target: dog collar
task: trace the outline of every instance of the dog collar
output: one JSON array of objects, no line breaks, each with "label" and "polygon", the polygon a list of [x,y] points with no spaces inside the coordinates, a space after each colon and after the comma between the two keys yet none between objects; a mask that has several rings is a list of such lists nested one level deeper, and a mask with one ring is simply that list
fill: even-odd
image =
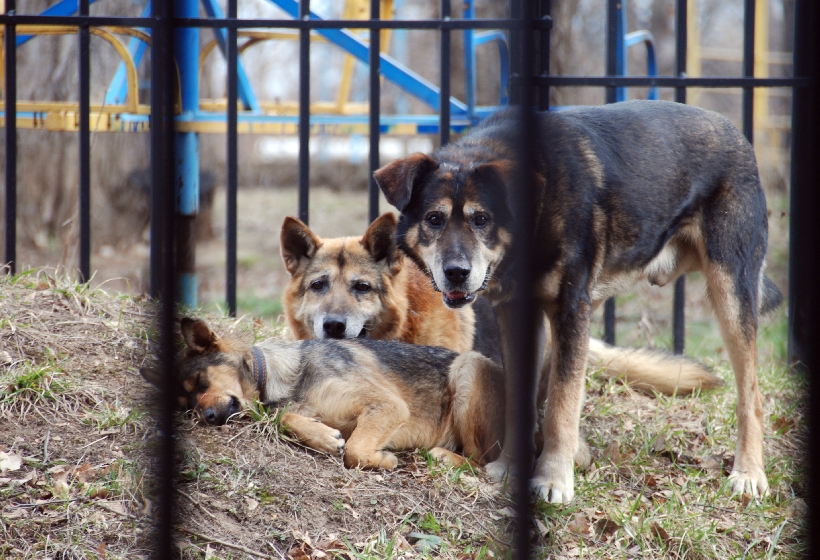
[{"label": "dog collar", "polygon": [[267,373],[265,361],[261,351],[256,345],[251,348],[253,364],[253,368],[256,378],[257,384],[257,388],[259,392],[259,399],[262,400],[266,389]]}]

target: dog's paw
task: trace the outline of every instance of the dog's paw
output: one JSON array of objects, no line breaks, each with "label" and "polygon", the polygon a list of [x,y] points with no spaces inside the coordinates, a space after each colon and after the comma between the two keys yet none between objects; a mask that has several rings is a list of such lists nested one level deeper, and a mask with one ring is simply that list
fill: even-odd
[{"label": "dog's paw", "polygon": [[502,481],[509,474],[511,478],[513,475],[511,462],[502,457],[495,461],[489,463],[485,465],[485,469],[488,476],[494,481]]},{"label": "dog's paw", "polygon": [[312,428],[310,436],[306,443],[312,448],[319,451],[335,455],[341,455],[345,446],[345,441],[340,431],[317,421]]},{"label": "dog's paw", "polygon": [[736,467],[730,474],[728,478],[729,480],[733,495],[738,495],[749,494],[754,498],[765,497],[769,492],[769,487],[767,479],[763,470],[759,468],[740,470]]},{"label": "dog's paw", "polygon": [[439,462],[449,467],[458,467],[464,465],[467,461],[463,456],[441,447],[435,447],[429,450],[429,455]]},{"label": "dog's paw", "polygon": [[531,489],[542,499],[549,503],[569,503],[574,497],[574,480],[573,457],[547,457],[542,455],[539,459],[534,476],[531,481]]},{"label": "dog's paw", "polygon": [[375,466],[377,468],[391,470],[397,467],[398,463],[398,459],[394,453],[387,451],[381,451],[376,454],[378,462]]}]

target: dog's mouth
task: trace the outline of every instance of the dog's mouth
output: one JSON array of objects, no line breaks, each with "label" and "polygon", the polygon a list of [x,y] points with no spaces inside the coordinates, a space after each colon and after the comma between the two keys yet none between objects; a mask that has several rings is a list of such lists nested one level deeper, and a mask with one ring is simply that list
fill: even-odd
[{"label": "dog's mouth", "polygon": [[473,302],[477,296],[475,292],[470,293],[458,291],[453,291],[451,292],[443,292],[443,301],[445,305],[451,308],[458,308]]}]

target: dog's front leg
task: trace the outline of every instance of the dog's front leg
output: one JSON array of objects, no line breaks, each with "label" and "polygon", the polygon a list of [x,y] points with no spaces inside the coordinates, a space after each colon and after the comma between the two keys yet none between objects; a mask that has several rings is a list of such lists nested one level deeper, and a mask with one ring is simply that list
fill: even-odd
[{"label": "dog's front leg", "polygon": [[285,412],[281,418],[281,425],[298,438],[300,442],[313,449],[318,451],[336,455],[340,455],[344,449],[345,443],[340,431],[325,424],[313,418],[292,412]]},{"label": "dog's front leg", "polygon": [[[513,465],[514,457],[513,443],[515,438],[515,415],[521,404],[514,400],[515,394],[513,384],[519,377],[509,369],[511,364],[518,363],[514,355],[516,351],[517,341],[514,337],[516,319],[509,304],[501,304],[496,307],[498,324],[501,336],[502,352],[505,368],[504,378],[505,390],[505,424],[504,437],[501,454],[497,460],[487,464],[485,468],[489,476],[496,481],[504,478]],[[537,377],[542,368],[546,344],[546,325],[544,320],[538,320],[536,330],[536,365],[535,373],[536,377],[530,400],[527,404],[534,412],[537,406],[535,389],[539,384]],[[529,437],[534,436],[535,425],[528,427]]]},{"label": "dog's front leg", "polygon": [[588,298],[581,296],[565,303],[553,311],[550,322],[552,338],[551,367],[547,368],[550,376],[546,412],[542,427],[544,447],[536,466],[532,481],[532,490],[549,503],[568,503],[574,496],[574,459],[579,449],[579,428],[589,337],[589,323],[592,308]]}]

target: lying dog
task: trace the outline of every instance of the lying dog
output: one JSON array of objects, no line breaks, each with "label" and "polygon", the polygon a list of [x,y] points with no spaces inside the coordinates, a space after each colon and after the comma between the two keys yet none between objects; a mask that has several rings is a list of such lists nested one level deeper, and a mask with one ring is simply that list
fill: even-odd
[{"label": "lying dog", "polygon": [[[279,405],[291,404],[281,418],[283,426],[309,447],[330,454],[343,454],[346,467],[394,468],[398,462],[390,450],[429,448],[432,456],[450,465],[462,465],[466,457],[479,466],[499,457],[504,429],[504,394],[503,369],[477,352],[458,354],[443,348],[369,339],[288,341],[269,340],[252,347],[237,337],[220,337],[202,320],[182,318],[180,326],[185,347],[179,354],[177,368],[178,390],[186,408],[193,410],[206,424],[221,425],[255,401]],[[694,365],[683,368],[683,380],[667,379],[672,383],[704,385],[704,372]],[[162,388],[159,370],[145,366],[140,373],[151,383]],[[626,368],[627,363],[612,363],[611,376]],[[650,386],[664,386],[656,378]],[[628,351],[620,358],[630,360]]]},{"label": "lying dog", "polygon": [[[284,220],[281,235],[281,251],[286,268],[291,276],[283,298],[284,313],[296,339],[351,338],[366,336],[377,339],[398,340],[414,344],[441,346],[457,352],[475,350],[501,364],[499,336],[495,315],[485,299],[479,298],[474,305],[451,309],[445,305],[430,280],[412,260],[406,258],[396,245],[396,218],[391,212],[375,220],[361,238],[319,238],[302,222],[290,216]],[[592,366],[607,368],[607,376],[619,376],[636,388],[668,394],[689,393],[696,389],[715,387],[720,382],[703,364],[657,351],[612,347],[593,339],[589,349]]]},{"label": "lying dog", "polygon": [[[763,273],[767,241],[767,210],[752,147],[727,118],[698,108],[666,102],[635,101],[599,107],[586,107],[535,115],[538,139],[535,157],[536,219],[531,241],[526,241],[537,279],[530,292],[532,300],[549,319],[553,345],[543,375],[550,390],[543,430],[544,446],[533,477],[533,489],[549,502],[569,502],[574,495],[573,457],[579,447],[579,425],[591,313],[604,300],[642,279],[663,286],[688,271],[702,270],[737,380],[738,447],[730,479],[734,491],[764,494],[768,488],[763,459],[763,406],[756,375],[756,336],[759,314],[778,305],[783,296]],[[401,212],[398,236],[401,248],[429,271],[447,306],[457,309],[472,302],[480,290],[494,302],[498,313],[505,363],[513,348],[513,318],[508,306],[514,279],[510,277],[513,215],[509,201],[515,190],[518,113],[511,109],[494,114],[466,136],[429,156],[417,153],[379,169],[374,175],[388,201]],[[511,465],[511,422],[508,416],[504,450],[498,461],[487,466],[490,474],[499,479]]]},{"label": "lying dog", "polygon": [[[476,352],[460,354],[442,348],[366,339],[303,341],[299,342],[272,340],[252,346],[238,339],[216,335],[203,320],[181,319],[181,333],[186,345],[179,355],[177,380],[188,407],[208,424],[219,425],[257,399],[266,403],[291,403],[281,418],[282,425],[308,447],[331,454],[343,454],[346,467],[393,469],[398,462],[391,450],[429,448],[433,456],[451,465],[464,464],[462,453],[479,466],[498,457],[504,421],[502,369]],[[146,380],[161,388],[160,372],[147,367],[140,370]]]}]

